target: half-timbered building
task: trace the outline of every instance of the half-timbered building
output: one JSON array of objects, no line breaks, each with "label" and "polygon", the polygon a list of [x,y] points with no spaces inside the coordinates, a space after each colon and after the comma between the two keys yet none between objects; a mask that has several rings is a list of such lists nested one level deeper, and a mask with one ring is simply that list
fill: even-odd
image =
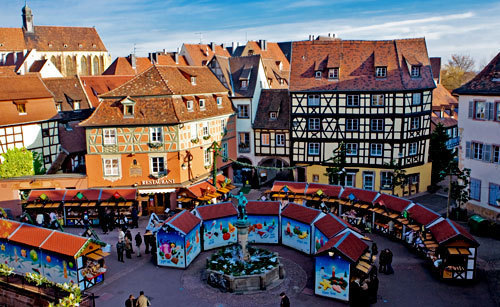
[{"label": "half-timbered building", "polygon": [[[102,101],[93,114],[80,124],[86,129],[87,152],[86,159],[89,187],[118,186],[137,186],[139,194],[144,194],[149,204],[154,204],[160,212],[169,206],[176,207],[176,189],[194,184],[208,177],[212,167],[213,152],[211,148],[214,142],[220,146],[222,155],[231,157],[235,148],[234,121],[231,117],[234,113],[227,89],[220,83],[207,67],[173,66],[158,66],[154,65],[138,76],[100,97]],[[228,167],[231,161],[219,157],[218,166],[226,169],[225,175],[232,176]]]},{"label": "half-timbered building", "polygon": [[432,99],[432,90],[435,88],[424,38],[380,41],[312,40],[293,43],[290,84],[291,104],[291,138],[290,157],[294,165],[312,166],[297,169],[298,180],[326,183],[328,179],[326,168],[342,141],[345,145],[346,156],[345,181],[340,184],[372,190],[391,190],[391,169],[385,166],[393,161],[405,169],[411,186],[405,190],[405,194],[425,191],[430,182],[431,165],[428,161],[428,153]]}]

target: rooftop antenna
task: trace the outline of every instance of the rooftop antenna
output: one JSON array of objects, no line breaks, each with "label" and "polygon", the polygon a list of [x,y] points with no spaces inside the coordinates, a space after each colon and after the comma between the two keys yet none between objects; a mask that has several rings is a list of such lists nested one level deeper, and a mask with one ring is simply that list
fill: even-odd
[{"label": "rooftop antenna", "polygon": [[199,44],[202,44],[203,32],[197,32],[194,34],[199,35]]}]

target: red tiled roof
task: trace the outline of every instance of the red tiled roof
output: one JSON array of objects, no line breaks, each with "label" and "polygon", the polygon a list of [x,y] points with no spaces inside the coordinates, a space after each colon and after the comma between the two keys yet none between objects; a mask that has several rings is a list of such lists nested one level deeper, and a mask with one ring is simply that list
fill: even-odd
[{"label": "red tiled roof", "polygon": [[414,204],[411,208],[407,210],[408,213],[410,218],[411,218],[421,225],[427,225],[439,218],[441,216],[436,213],[419,204]]},{"label": "red tiled roof", "polygon": [[280,202],[276,201],[249,201],[246,207],[247,214],[252,215],[279,215],[280,209]]},{"label": "red tiled roof", "polygon": [[437,242],[440,244],[444,243],[449,240],[457,237],[461,237],[472,243],[474,245],[478,246],[479,244],[469,232],[461,226],[452,221],[448,219],[443,219],[443,220],[428,228]]},{"label": "red tiled roof", "polygon": [[9,241],[11,241],[31,246],[35,247],[39,247],[44,240],[55,231],[40,227],[37,227],[25,224],[22,224],[20,228],[11,236],[9,237]]},{"label": "red tiled roof", "polygon": [[0,66],[0,76],[17,76],[16,71],[16,66],[14,65],[10,65],[8,66]]},{"label": "red tiled roof", "polygon": [[211,49],[210,45],[206,44],[183,44],[183,48],[190,57],[193,62],[189,64],[196,66],[200,66],[204,65],[210,61],[214,55],[218,55],[222,56],[231,57],[228,51],[220,45],[215,45],[215,51]]},{"label": "red tiled roof", "polygon": [[356,197],[356,200],[368,203],[372,203],[372,202],[375,198],[377,196],[378,192],[360,189],[348,187],[346,187],[343,191],[341,195],[339,197],[344,200],[348,199],[350,198],[348,198],[351,193]]},{"label": "red tiled roof", "polygon": [[224,202],[226,203],[212,204],[214,205],[198,206],[196,209],[203,221],[220,218],[237,215],[238,213],[237,211],[231,202]]},{"label": "red tiled roof", "polygon": [[5,239],[9,237],[21,224],[21,223],[14,221],[1,218],[0,219],[0,238]]},{"label": "red tiled roof", "polygon": [[86,144],[85,129],[79,126],[79,122],[75,121],[68,123],[72,130],[68,130],[65,126],[59,124],[59,140],[62,148],[67,152],[71,154],[71,153],[86,152]]},{"label": "red tiled roof", "polygon": [[38,199],[43,194],[44,194],[52,201],[62,201],[66,192],[71,190],[66,190],[62,189],[60,190],[32,190],[29,195],[28,200],[28,202],[32,202]]},{"label": "red tiled roof", "polygon": [[123,76],[117,76],[110,75],[106,76],[81,76],[79,77],[84,88],[91,103],[92,107],[96,108],[100,103],[98,96],[99,95],[106,93],[116,88],[126,82],[130,80],[134,77],[133,75]]},{"label": "red tiled roof", "polygon": [[111,64],[102,74],[103,75],[134,75],[137,73],[136,72],[132,67],[130,63],[126,57],[117,57]]},{"label": "red tiled roof", "polygon": [[441,58],[439,57],[433,57],[429,58],[431,65],[432,72],[434,80],[435,79],[440,79],[441,63]]},{"label": "red tiled roof", "polygon": [[290,192],[297,193],[301,194],[304,193],[306,187],[306,183],[302,182],[295,182],[279,181],[275,181],[272,188],[272,192],[280,192],[285,185],[287,186]]},{"label": "red tiled roof", "polygon": [[306,224],[311,224],[317,217],[321,212],[321,211],[300,205],[293,203],[289,203],[282,212],[281,216],[287,217]]},{"label": "red tiled roof", "polygon": [[338,235],[330,239],[323,247],[318,250],[317,254],[333,249],[339,252],[345,256],[353,262],[357,262],[361,256],[368,249],[368,245],[359,238],[349,231]]},{"label": "red tiled roof", "polygon": [[216,191],[216,188],[210,183],[206,181],[204,181],[197,184],[188,187],[188,190],[192,193],[197,197],[200,197],[208,193],[211,193]]},{"label": "red tiled roof", "polygon": [[24,34],[22,28],[0,28],[0,51],[21,51],[27,49],[24,39]]},{"label": "red tiled roof", "polygon": [[386,194],[380,194],[380,196],[376,198],[376,200],[372,201],[375,203],[379,203],[387,208],[387,209],[400,213],[412,202],[410,201],[405,199],[390,195]]},{"label": "red tiled roof", "polygon": [[84,198],[81,200],[98,201],[101,193],[101,189],[86,189],[84,190],[68,189],[64,197],[64,201],[68,202],[69,201],[76,201],[79,199],[75,196],[79,193],[83,194]]},{"label": "red tiled roof", "polygon": [[86,243],[90,239],[70,234],[57,231],[54,231],[52,235],[40,246],[41,249],[52,252],[69,256],[74,257],[78,252]]},{"label": "red tiled roof", "polygon": [[71,77],[51,78],[44,78],[43,81],[46,86],[53,95],[55,103],[61,103],[61,111],[73,111],[73,101],[80,101],[80,109],[87,109],[91,108],[89,103],[85,92],[77,76],[69,76]]},{"label": "red tiled roof", "polygon": [[454,94],[465,95],[465,94],[480,95],[500,95],[500,51],[482,71],[478,74],[471,80],[457,89],[453,91]]},{"label": "red tiled roof", "polygon": [[168,224],[181,231],[186,235],[187,234],[198,225],[200,224],[201,220],[196,216],[190,212],[186,210],[184,210],[174,215],[172,218],[165,222],[165,224]]},{"label": "red tiled roof", "polygon": [[342,187],[340,186],[323,184],[311,183],[307,186],[306,194],[309,195],[315,194],[320,190],[325,194],[322,194],[331,197],[338,198]]},{"label": "red tiled roof", "polygon": [[[435,88],[424,38],[411,39],[375,41],[335,40],[306,41],[294,42],[291,62],[290,91],[387,91]],[[327,65],[331,62],[339,61],[339,80],[333,82],[328,80]],[[421,78],[410,78],[410,72],[412,62],[421,63]],[[387,78],[375,78],[375,66],[387,66]],[[315,79],[315,68],[323,71],[323,78]],[[331,56],[339,59],[330,61]]]},{"label": "red tiled roof", "polygon": [[277,42],[266,42],[266,50],[262,50],[260,43],[256,41],[248,41],[240,56],[246,56],[252,54],[260,54],[263,59],[270,59],[274,60],[274,63],[278,61],[282,63],[282,71],[286,73],[286,79],[288,79],[288,75],[290,68],[290,64],[288,60],[279,46]]},{"label": "red tiled roof", "polygon": [[[289,129],[290,117],[290,109],[289,104],[290,98],[289,91],[284,89],[263,89],[260,95],[256,117],[253,125],[254,129],[258,128],[263,129]],[[270,120],[270,112],[277,112],[278,117],[274,120]]]},{"label": "red tiled roof", "polygon": [[109,199],[114,196],[115,193],[117,193],[123,198],[126,200],[136,200],[137,193],[137,189],[102,189],[101,197],[100,199],[101,201],[105,201]]},{"label": "red tiled roof", "polygon": [[454,118],[450,117],[439,118],[438,116],[433,113],[432,112],[431,119],[432,123],[435,125],[441,124],[445,127],[453,127],[458,125],[458,120]]},{"label": "red tiled roof", "polygon": [[437,84],[436,88],[433,91],[432,104],[433,110],[440,110],[442,106],[443,107],[447,109],[451,109],[451,106],[456,106],[458,103],[457,99],[443,86],[441,84]]},{"label": "red tiled roof", "polygon": [[34,34],[24,35],[25,44],[27,49],[35,49],[38,51],[62,51],[66,52],[75,51],[92,51],[96,52],[103,51],[107,51],[95,28],[81,27],[40,26],[34,26]]},{"label": "red tiled roof", "polygon": [[329,213],[314,223],[314,226],[322,233],[328,238],[330,238],[334,236],[344,229],[350,227],[345,222],[338,217],[334,215],[331,213]]},{"label": "red tiled roof", "polygon": [[180,55],[178,55],[178,63],[175,62],[175,55],[173,54],[162,54],[157,56],[157,64],[160,65],[174,65],[187,66],[189,65],[187,62],[185,57]]},{"label": "red tiled roof", "polygon": [[33,99],[40,98],[52,98],[52,94],[43,83],[38,74],[27,74],[29,75],[3,76],[0,77],[0,84],[3,86],[0,86],[0,101],[7,100]]}]

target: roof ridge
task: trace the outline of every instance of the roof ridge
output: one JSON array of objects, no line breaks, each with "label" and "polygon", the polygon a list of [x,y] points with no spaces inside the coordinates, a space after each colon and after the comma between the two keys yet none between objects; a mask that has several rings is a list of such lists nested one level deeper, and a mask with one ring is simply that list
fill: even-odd
[{"label": "roof ridge", "polygon": [[[171,93],[175,95],[174,91],[172,90],[168,84],[167,79],[166,81],[163,75],[158,68],[158,65],[154,64],[153,65],[160,76],[161,79],[167,88]],[[163,65],[161,66],[175,67],[177,66],[167,65]],[[175,110],[174,111],[175,113]],[[177,115],[176,116],[177,118]]]}]

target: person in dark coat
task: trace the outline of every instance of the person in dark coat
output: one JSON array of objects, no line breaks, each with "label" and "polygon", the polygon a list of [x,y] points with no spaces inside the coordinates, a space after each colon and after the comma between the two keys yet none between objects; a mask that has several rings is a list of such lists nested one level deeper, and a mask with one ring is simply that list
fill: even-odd
[{"label": "person in dark coat", "polygon": [[280,307],[290,307],[290,303],[289,299],[286,295],[285,292],[281,292],[283,293],[280,293],[281,300],[280,305]]},{"label": "person in dark coat", "polygon": [[137,257],[141,257],[141,253],[140,248],[141,245],[143,240],[141,234],[140,236],[140,232],[138,232],[135,237],[135,239],[137,250]]},{"label": "person in dark coat", "polygon": [[124,254],[124,243],[119,241],[116,245],[117,250],[118,260],[120,262],[124,262],[123,258]]},{"label": "person in dark coat", "polygon": [[392,267],[393,253],[388,249],[386,249],[387,257],[387,270],[386,274],[394,274],[394,271]]},{"label": "person in dark coat", "polygon": [[135,298],[131,293],[128,299],[127,299],[125,303],[125,307],[136,307],[136,300]]},{"label": "person in dark coat", "polygon": [[387,269],[387,250],[385,249],[380,252],[379,261],[379,272],[382,273],[386,273]]},{"label": "person in dark coat", "polygon": [[370,277],[367,283],[368,287],[367,293],[368,301],[369,304],[374,304],[377,302],[377,298],[379,285],[379,281],[376,268],[371,272]]},{"label": "person in dark coat", "polygon": [[131,259],[131,254],[133,253],[132,242],[132,236],[130,230],[127,230],[125,234],[125,247],[126,257],[129,259]]},{"label": "person in dark coat", "polygon": [[138,228],[138,211],[136,207],[137,206],[133,206],[131,213],[132,223],[131,228]]}]

